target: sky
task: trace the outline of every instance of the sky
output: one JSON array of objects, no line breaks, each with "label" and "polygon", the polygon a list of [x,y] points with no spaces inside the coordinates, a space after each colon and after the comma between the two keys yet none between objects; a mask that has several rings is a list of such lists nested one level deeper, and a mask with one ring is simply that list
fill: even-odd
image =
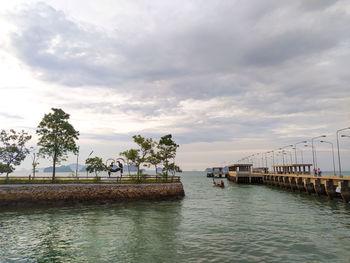
[{"label": "sky", "polygon": [[[117,157],[120,152],[135,147],[131,136],[138,134],[156,139],[170,133],[179,145],[176,162],[184,170],[203,170],[208,167],[230,164],[248,155],[270,151],[306,140],[310,144],[311,138],[326,134],[324,139],[334,144],[336,163],[336,130],[350,126],[350,1],[307,0],[283,1],[276,0],[222,1],[188,0],[184,1],[166,0],[74,0],[15,0],[9,1],[1,0],[0,11],[0,117],[1,129],[25,130],[34,136],[30,143],[34,147],[38,139],[34,132],[44,115],[51,112],[51,108],[61,108],[70,115],[70,122],[79,132],[80,160],[82,164],[90,152],[104,159]],[[323,170],[333,170],[331,145],[314,139],[318,165]],[[339,137],[342,169],[350,170],[350,137]],[[297,158],[312,163],[311,148],[297,143]],[[287,147],[286,162],[290,155],[295,159],[293,147]],[[29,168],[31,160],[27,158],[21,167]],[[39,166],[50,164],[50,160],[41,160]],[[274,162],[282,162],[282,157],[277,155]],[[74,162],[76,156],[71,156],[67,162]],[[350,135],[350,129],[340,134]]]}]

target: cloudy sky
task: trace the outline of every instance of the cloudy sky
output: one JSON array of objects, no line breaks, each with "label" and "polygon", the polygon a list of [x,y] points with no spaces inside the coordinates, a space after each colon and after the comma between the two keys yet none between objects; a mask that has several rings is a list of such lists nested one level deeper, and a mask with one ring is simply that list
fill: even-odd
[{"label": "cloudy sky", "polygon": [[[350,126],[350,1],[310,0],[281,1],[277,0],[244,0],[220,1],[188,0],[184,1],[144,0],[48,0],[44,2],[32,0],[2,1],[0,9],[0,117],[1,129],[23,129],[34,135],[36,127],[44,115],[53,107],[59,107],[71,115],[71,122],[80,133],[81,160],[85,159],[91,150],[103,158],[115,157],[118,153],[134,146],[131,137],[135,134],[156,138],[171,133],[180,146],[176,162],[185,170],[198,169],[230,163],[250,154],[264,152],[324,134],[330,142],[336,143],[335,130]],[[330,145],[316,142],[319,165],[323,170],[332,169]],[[340,138],[342,168],[350,170],[350,138]],[[310,163],[311,149],[304,146],[304,158]],[[30,160],[26,160],[23,166],[30,166]],[[350,130],[343,133],[350,135]],[[35,135],[32,144],[36,143]]]}]

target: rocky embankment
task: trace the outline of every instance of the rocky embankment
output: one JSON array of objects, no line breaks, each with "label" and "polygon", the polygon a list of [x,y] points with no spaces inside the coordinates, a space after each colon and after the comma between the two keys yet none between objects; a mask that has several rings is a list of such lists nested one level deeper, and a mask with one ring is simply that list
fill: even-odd
[{"label": "rocky embankment", "polygon": [[175,183],[134,184],[104,184],[100,183],[96,184],[49,184],[41,185],[37,184],[27,185],[0,185],[0,207],[16,205],[39,204],[56,204],[82,202],[111,202],[131,200],[159,200],[166,199],[181,198],[185,195],[182,183],[180,181]]}]

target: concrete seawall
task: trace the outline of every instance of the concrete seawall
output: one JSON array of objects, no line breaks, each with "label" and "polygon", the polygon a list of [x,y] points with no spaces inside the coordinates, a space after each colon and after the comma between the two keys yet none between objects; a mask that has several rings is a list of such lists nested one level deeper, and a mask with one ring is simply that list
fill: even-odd
[{"label": "concrete seawall", "polygon": [[177,198],[181,198],[185,195],[182,183],[180,181],[175,183],[134,184],[105,184],[101,183],[95,184],[50,184],[14,185],[0,185],[0,207],[16,205],[37,204],[56,204],[82,202],[94,202],[113,201],[113,202],[129,200],[157,200]]}]

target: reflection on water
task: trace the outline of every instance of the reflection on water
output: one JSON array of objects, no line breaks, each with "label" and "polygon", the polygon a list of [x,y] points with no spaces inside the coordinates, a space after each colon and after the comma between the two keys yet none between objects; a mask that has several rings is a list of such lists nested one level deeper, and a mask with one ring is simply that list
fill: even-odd
[{"label": "reflection on water", "polygon": [[237,185],[227,181],[225,189],[213,187],[210,180],[202,173],[183,173],[183,180],[186,196],[183,200],[177,201],[145,202],[128,202],[117,204],[77,206],[46,208],[14,209],[0,212],[0,262],[265,262],[348,262],[350,255],[350,206],[343,203],[301,194],[287,192],[276,188],[270,188],[263,186]]}]

